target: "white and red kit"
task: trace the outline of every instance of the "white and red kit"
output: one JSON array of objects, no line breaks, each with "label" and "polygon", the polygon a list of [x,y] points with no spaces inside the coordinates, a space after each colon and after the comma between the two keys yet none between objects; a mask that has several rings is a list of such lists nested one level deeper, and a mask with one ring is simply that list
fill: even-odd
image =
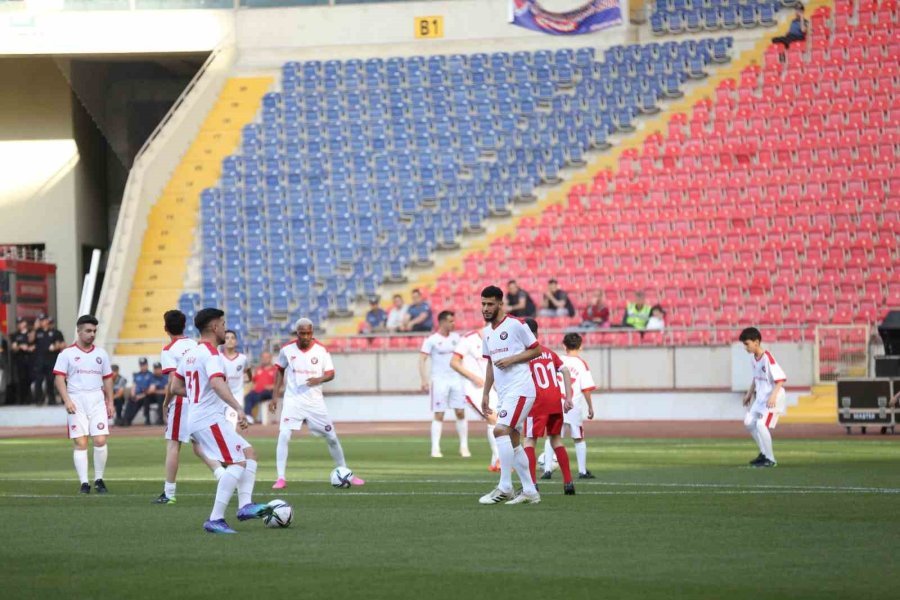
[{"label": "white and red kit", "polygon": [[[233,357],[229,358],[220,347],[225,367],[226,380],[233,395],[239,404],[243,407],[244,399],[244,391],[245,373],[248,367],[248,358],[242,353],[238,353]],[[236,410],[226,405],[225,412],[226,419],[236,428],[237,426],[238,415]]]},{"label": "white and red kit", "polygon": [[308,349],[302,350],[296,341],[281,347],[275,366],[284,374],[285,390],[282,406],[280,429],[300,430],[305,421],[313,434],[321,436],[329,434],[334,430],[334,426],[328,414],[321,385],[308,386],[307,379],[326,376],[334,373],[334,367],[331,356],[325,347],[314,339]]},{"label": "white and red kit", "polygon": [[750,407],[749,412],[758,414],[760,418],[764,418],[766,427],[774,429],[777,423],[779,415],[785,411],[785,392],[782,387],[776,401],[776,406],[772,409],[768,408],[767,402],[776,384],[786,382],[786,375],[782,368],[770,351],[766,350],[760,358],[752,357],[752,367],[755,390],[755,397]]},{"label": "white and red kit", "polygon": [[496,361],[516,355],[524,351],[538,346],[538,342],[524,321],[507,315],[501,322],[495,325],[489,324],[483,329],[482,356],[490,361],[494,379],[494,385],[498,395],[498,423],[518,429],[521,428],[534,402],[536,393],[530,367],[527,363],[516,364],[503,369],[498,368],[494,365]]},{"label": "white and red kit", "polygon": [[[479,331],[471,331],[460,338],[453,354],[461,359],[463,368],[476,374],[484,380],[489,362],[483,355],[482,338]],[[483,395],[483,387],[478,387],[467,378],[463,377],[463,387],[466,401],[477,413],[483,417],[481,406]],[[492,388],[489,392],[489,406],[492,410],[496,410],[497,404],[497,395],[496,390]]]},{"label": "white and red kit", "polygon": [[557,435],[561,434],[563,423],[563,410],[562,401],[564,395],[560,372],[564,365],[559,356],[549,348],[541,346],[541,355],[529,362],[536,390],[536,398],[525,425],[525,436],[531,438]]},{"label": "white and red kit", "polygon": [[245,461],[244,450],[251,446],[244,438],[234,431],[225,418],[224,411],[225,404],[212,387],[211,381],[216,378],[225,379],[225,369],[222,357],[214,346],[206,342],[201,341],[185,355],[175,372],[175,376],[184,381],[187,393],[185,398],[191,403],[189,434],[200,446],[206,456],[227,465]]},{"label": "white and red kit", "polygon": [[113,377],[109,356],[105,350],[92,346],[86,351],[76,345],[72,345],[59,352],[53,371],[55,375],[65,376],[68,395],[77,408],[75,414],[67,414],[67,427],[69,439],[89,436],[103,436],[109,434],[108,416],[103,388],[103,381]]},{"label": "white and red kit", "polygon": [[562,356],[561,360],[569,371],[573,390],[573,409],[564,415],[564,423],[570,426],[570,432],[573,439],[583,439],[583,421],[587,417],[588,409],[584,393],[595,390],[596,386],[587,363],[581,358],[577,356]]},{"label": "white and red kit", "polygon": [[451,368],[451,359],[460,339],[459,333],[452,332],[446,336],[436,332],[425,339],[420,350],[422,354],[429,356],[431,362],[430,369],[431,375],[430,390],[431,408],[432,412],[443,412],[449,409],[464,409],[466,404],[465,397],[464,378]]},{"label": "white and red kit", "polygon": [[[190,438],[189,426],[190,404],[181,396],[174,396],[171,400],[167,410],[167,419],[164,439],[182,442],[188,442]],[[162,367],[162,372],[172,377],[185,355],[197,346],[196,341],[185,337],[176,337],[162,349],[160,356],[160,363]]]}]

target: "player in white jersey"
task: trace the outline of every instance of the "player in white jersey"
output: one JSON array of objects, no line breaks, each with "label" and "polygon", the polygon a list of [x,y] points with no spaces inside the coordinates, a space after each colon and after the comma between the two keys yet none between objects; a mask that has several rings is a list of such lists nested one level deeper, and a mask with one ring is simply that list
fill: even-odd
[{"label": "player in white jersey", "polygon": [[185,397],[191,404],[189,433],[200,446],[204,454],[222,464],[225,470],[218,482],[215,500],[210,516],[203,526],[210,533],[237,533],[225,521],[225,511],[236,489],[239,507],[237,518],[242,521],[266,516],[273,511],[268,504],[253,504],[252,497],[257,468],[257,455],[247,440],[233,430],[225,419],[223,403],[229,405],[237,412],[239,428],[246,429],[247,423],[243,408],[233,396],[225,379],[225,369],[222,357],[216,348],[225,341],[225,312],[214,308],[204,308],[197,313],[194,320],[195,326],[200,333],[199,344],[185,354],[176,371],[171,385],[172,393]]},{"label": "player in white jersey", "polygon": [[[491,364],[486,371],[485,386],[482,395],[482,412],[486,415],[491,414],[489,391],[495,385],[498,394],[497,415],[495,434],[500,462],[500,482],[496,488],[479,499],[480,504],[495,504],[505,501],[512,504],[540,502],[540,496],[531,477],[528,458],[520,442],[521,429],[535,401],[536,393],[529,362],[541,354],[540,345],[526,324],[515,317],[507,316],[503,308],[503,291],[495,286],[488,286],[481,293],[482,314],[487,324],[483,331],[482,354]],[[521,495],[513,497],[512,473],[514,469],[518,475],[523,486]]]},{"label": "player in white jersey", "polygon": [[[564,422],[574,443],[575,447],[579,479],[594,479],[595,477],[587,468],[586,464],[587,450],[583,426],[584,419],[591,420],[595,417],[591,393],[597,388],[588,365],[581,356],[583,337],[575,332],[564,335],[563,342],[565,353],[561,358],[562,362],[568,369],[572,380],[573,398],[573,409],[565,413]],[[545,460],[543,479],[551,479],[552,461]],[[548,440],[545,446],[545,456],[552,456]]]},{"label": "player in white jersey", "polygon": [[62,350],[58,356],[54,368],[56,390],[63,401],[67,412],[67,431],[74,444],[74,465],[81,484],[80,493],[89,494],[91,487],[88,481],[88,460],[87,453],[88,437],[93,438],[95,487],[96,493],[105,494],[107,490],[103,477],[108,454],[107,442],[109,419],[114,415],[113,396],[113,374],[108,354],[104,350],[93,345],[98,325],[97,319],[90,315],[82,315],[77,321],[77,336],[76,343]]},{"label": "player in white jersey", "polygon": [[[347,467],[343,451],[324,401],[322,384],[333,380],[335,376],[331,355],[324,346],[313,338],[313,322],[307,318],[299,318],[294,326],[296,340],[282,347],[276,361],[277,372],[270,409],[273,413],[277,412],[283,390],[284,395],[276,453],[277,479],[272,489],[282,489],[286,487],[286,468],[288,453],[288,445],[294,430],[301,430],[304,421],[313,435],[325,438],[336,467]],[[363,479],[353,476],[350,482],[354,485],[365,485]]]},{"label": "player in white jersey", "polygon": [[[459,334],[454,331],[455,317],[453,312],[445,310],[438,314],[438,331],[434,333],[424,340],[420,353],[419,371],[421,379],[422,390],[430,393],[431,407],[433,418],[431,425],[431,458],[442,458],[440,443],[445,410],[451,409],[455,411],[457,432],[459,437],[459,452],[462,457],[471,457],[468,445],[468,423],[465,411],[466,403],[465,399],[464,380],[451,366],[451,359],[460,339]],[[430,359],[430,378],[427,366]]]},{"label": "player in white jersey", "polygon": [[[483,339],[481,330],[474,330],[462,336],[454,351],[450,366],[457,372],[464,377],[464,387],[466,402],[483,418],[487,421],[487,436],[491,453],[491,459],[488,470],[492,472],[500,472],[499,460],[494,432],[497,419],[495,412],[487,415],[482,413],[480,404],[484,389],[484,379],[488,364],[488,360],[482,356]],[[489,391],[489,406],[494,412],[497,406],[497,393],[492,387]]]},{"label": "player in white jersey", "polygon": [[174,373],[187,352],[195,348],[197,344],[194,340],[184,337],[183,333],[186,325],[186,316],[180,310],[171,310],[164,313],[164,329],[170,339],[170,343],[163,348],[160,355],[160,362],[163,372],[170,377],[166,387],[162,410],[163,418],[166,424],[164,436],[166,443],[165,481],[163,492],[152,502],[156,504],[174,504],[176,500],[176,482],[179,465],[181,444],[191,441],[194,453],[210,468],[218,481],[225,469],[219,463],[205,456],[196,442],[191,439],[189,428],[190,410],[190,403],[181,396],[174,395],[171,390]]},{"label": "player in white jersey", "polygon": [[762,347],[762,337],[758,329],[751,327],[743,330],[739,337],[747,352],[753,355],[752,365],[753,381],[743,400],[743,405],[749,408],[744,420],[745,426],[759,447],[760,454],[749,464],[754,467],[773,467],[777,465],[774,455],[772,438],[769,430],[775,428],[779,416],[785,410],[785,392],[783,388],[786,379],[786,375],[771,353]]},{"label": "player in white jersey", "polygon": [[[243,407],[244,404],[244,385],[249,379],[250,370],[247,356],[237,351],[238,340],[236,332],[232,330],[227,330],[225,336],[225,342],[219,349],[223,356],[226,372],[226,379],[233,395]],[[226,420],[237,430],[237,413],[230,407],[226,406],[225,411]]]}]

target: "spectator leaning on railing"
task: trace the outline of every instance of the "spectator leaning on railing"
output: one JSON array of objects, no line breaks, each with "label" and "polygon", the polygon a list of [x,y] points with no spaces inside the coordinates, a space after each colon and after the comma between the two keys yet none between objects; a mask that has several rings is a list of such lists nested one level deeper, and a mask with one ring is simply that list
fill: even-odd
[{"label": "spectator leaning on railing", "polygon": [[650,318],[651,308],[646,302],[644,292],[639,291],[635,293],[634,301],[628,303],[623,318],[622,326],[629,327],[640,330],[646,330],[648,322]]},{"label": "spectator leaning on railing", "polygon": [[399,294],[395,294],[392,299],[392,306],[388,314],[386,322],[386,327],[388,331],[393,332],[401,331],[406,321],[407,315],[407,309],[403,301],[403,297]]},{"label": "spectator leaning on railing", "polygon": [[506,297],[505,297],[507,313],[512,316],[520,318],[534,318],[536,315],[536,307],[530,295],[524,290],[520,288],[515,280],[508,281]]},{"label": "spectator leaning on railing", "polygon": [[583,321],[580,327],[587,328],[609,327],[610,310],[606,303],[603,291],[599,290],[595,294],[594,302],[587,306],[583,312],[582,317]]},{"label": "spectator leaning on railing", "polygon": [[412,302],[407,309],[407,320],[403,328],[405,331],[420,332],[431,332],[434,326],[433,319],[432,310],[428,302],[423,299],[419,290],[415,288],[412,292]]},{"label": "spectator leaning on railing", "polygon": [[548,288],[543,297],[543,306],[540,312],[540,316],[550,317],[554,316],[563,317],[567,316],[570,317],[574,316],[576,312],[573,304],[567,292],[560,288],[556,279],[550,279],[548,282]]},{"label": "spectator leaning on railing", "polygon": [[364,321],[360,324],[359,333],[375,333],[385,331],[387,327],[388,315],[379,305],[379,299],[376,295],[369,299],[370,308],[366,314]]}]

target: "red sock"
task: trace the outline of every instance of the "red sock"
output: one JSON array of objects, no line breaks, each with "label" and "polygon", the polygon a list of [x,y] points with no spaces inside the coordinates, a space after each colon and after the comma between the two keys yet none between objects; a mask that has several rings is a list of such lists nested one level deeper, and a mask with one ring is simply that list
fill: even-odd
[{"label": "red sock", "polygon": [[532,481],[536,481],[535,477],[536,473],[536,459],[535,448],[531,447],[525,447],[524,449],[526,454],[528,458]]},{"label": "red sock", "polygon": [[565,446],[561,446],[554,449],[557,458],[558,464],[564,478],[564,483],[568,484],[572,482],[572,479],[568,454]]}]

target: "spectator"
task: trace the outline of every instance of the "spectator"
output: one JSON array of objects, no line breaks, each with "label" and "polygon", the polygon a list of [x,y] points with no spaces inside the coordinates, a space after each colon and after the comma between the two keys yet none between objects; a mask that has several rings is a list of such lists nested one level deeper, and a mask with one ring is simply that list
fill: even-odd
[{"label": "spectator", "polygon": [[260,357],[260,365],[254,370],[252,378],[253,388],[245,397],[244,402],[244,411],[248,417],[248,421],[252,422],[252,414],[254,407],[261,403],[272,399],[274,387],[275,378],[277,367],[272,364],[272,354],[269,352],[263,352]]},{"label": "spectator", "polygon": [[55,384],[53,370],[58,352],[66,346],[61,332],[55,328],[52,318],[42,313],[35,322],[34,341],[34,358],[33,379],[35,391],[35,404],[56,405],[55,390]]},{"label": "spectator", "polygon": [[660,305],[654,305],[651,310],[649,319],[647,323],[646,330],[650,331],[655,330],[657,331],[665,329],[665,321],[664,323],[665,312]]},{"label": "spectator", "polygon": [[150,410],[154,404],[157,408],[157,417],[154,425],[163,425],[162,412],[162,404],[165,397],[165,392],[168,385],[168,381],[169,375],[163,373],[161,363],[155,362],[153,365],[153,377],[151,385],[148,389],[145,401],[144,408],[145,419],[149,419]]},{"label": "spectator", "polygon": [[126,407],[124,418],[124,426],[130,426],[138,411],[143,407],[144,411],[145,425],[150,425],[149,414],[149,405],[147,402],[147,396],[150,389],[154,382],[154,375],[149,371],[147,358],[143,357],[139,359],[139,372],[133,374],[133,379],[134,384],[132,396]]},{"label": "spectator", "polygon": [[113,394],[115,410],[115,425],[120,426],[124,423],[123,414],[123,409],[128,396],[127,380],[124,376],[120,375],[120,370],[119,365],[115,364],[111,366],[113,373]]},{"label": "spectator", "polygon": [[600,328],[609,326],[610,310],[606,303],[603,290],[598,290],[595,295],[594,302],[586,307],[583,313],[583,321],[580,327],[587,328]]},{"label": "spectator", "polygon": [[532,299],[529,294],[518,286],[515,280],[509,280],[506,297],[507,311],[511,316],[522,318],[534,318],[536,315],[536,307]]},{"label": "spectator", "polygon": [[[800,3],[795,8],[795,15],[790,25],[787,35],[773,38],[772,42],[783,45],[786,51],[790,46],[793,42],[805,40],[809,25],[808,21],[804,15],[804,6]],[[785,53],[780,53],[780,61],[785,62]]]},{"label": "spectator", "polygon": [[387,315],[386,327],[388,331],[393,332],[401,331],[406,321],[407,313],[407,309],[403,302],[402,296],[397,294],[392,297],[392,307]]},{"label": "spectator", "polygon": [[382,332],[386,330],[388,318],[387,312],[379,306],[379,299],[376,295],[369,299],[370,307],[366,315],[365,319],[360,325],[359,333],[371,333]]},{"label": "spectator", "polygon": [[27,320],[20,317],[17,321],[17,330],[11,337],[11,344],[13,372],[13,380],[15,384],[16,394],[15,398],[18,404],[29,404],[32,399],[31,391],[33,367],[32,363],[34,347]]},{"label": "spectator", "polygon": [[650,317],[651,307],[645,303],[645,294],[641,290],[635,293],[634,301],[627,304],[623,319],[622,326],[629,327],[640,330],[645,330]]},{"label": "spectator", "polygon": [[412,302],[407,311],[407,321],[405,325],[405,330],[415,332],[431,332],[433,328],[433,321],[432,310],[429,304],[423,299],[419,290],[415,288],[412,292]]},{"label": "spectator", "polygon": [[551,317],[555,316],[562,317],[566,316],[571,317],[575,315],[575,308],[567,292],[559,288],[556,278],[548,280],[548,289],[544,294],[544,306],[540,311],[540,316],[546,316]]}]

